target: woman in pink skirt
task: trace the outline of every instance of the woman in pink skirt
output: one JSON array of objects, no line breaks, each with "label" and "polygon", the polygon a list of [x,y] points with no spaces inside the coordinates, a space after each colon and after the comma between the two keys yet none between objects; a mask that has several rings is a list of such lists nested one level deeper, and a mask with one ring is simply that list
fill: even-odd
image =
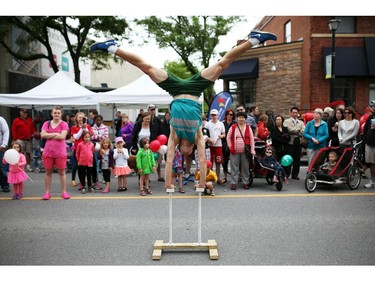
[{"label": "woman in pink skirt", "polygon": [[126,176],[131,173],[131,169],[128,165],[128,161],[129,155],[128,151],[124,146],[124,142],[122,137],[118,137],[116,138],[115,139],[115,147],[113,157],[115,162],[115,166],[113,172],[114,175],[118,177],[118,192],[125,191],[127,190],[127,181]]},{"label": "woman in pink skirt", "polygon": [[[23,182],[27,180],[29,178],[28,177],[24,170],[24,166],[26,165],[26,158],[22,153],[22,149],[20,143],[16,141],[13,141],[11,145],[11,149],[14,149],[18,151],[20,156],[19,160],[17,164],[9,164],[9,168],[8,181],[9,184],[13,184],[13,188],[14,192],[12,199],[15,200],[21,199],[23,196]],[[3,159],[3,163],[7,165],[7,162],[4,157]]]}]

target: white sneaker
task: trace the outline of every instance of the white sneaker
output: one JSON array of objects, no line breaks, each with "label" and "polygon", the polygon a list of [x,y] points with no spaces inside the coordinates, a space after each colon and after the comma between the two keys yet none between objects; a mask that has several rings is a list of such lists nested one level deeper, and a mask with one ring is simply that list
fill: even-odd
[{"label": "white sneaker", "polygon": [[371,188],[375,188],[375,183],[372,181],[368,181],[370,182],[366,184],[365,183],[364,188],[369,188],[367,189]]},{"label": "white sneaker", "polygon": [[32,172],[34,170],[29,166],[31,165],[27,165],[26,168],[26,169],[28,172]]}]

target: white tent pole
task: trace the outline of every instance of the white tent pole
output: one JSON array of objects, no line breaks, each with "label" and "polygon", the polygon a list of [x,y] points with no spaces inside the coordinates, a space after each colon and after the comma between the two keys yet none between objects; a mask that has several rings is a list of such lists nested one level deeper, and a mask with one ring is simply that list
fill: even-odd
[{"label": "white tent pole", "polygon": [[100,112],[100,105],[98,102],[96,105],[96,109],[98,112],[98,114],[102,114]]}]

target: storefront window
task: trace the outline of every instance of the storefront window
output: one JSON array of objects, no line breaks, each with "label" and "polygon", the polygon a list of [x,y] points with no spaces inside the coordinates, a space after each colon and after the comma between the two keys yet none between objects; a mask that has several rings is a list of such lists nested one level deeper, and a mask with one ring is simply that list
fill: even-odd
[{"label": "storefront window", "polygon": [[355,33],[356,32],[356,28],[355,21],[356,17],[352,16],[339,16],[334,18],[338,19],[342,20],[341,21],[337,30],[336,33],[347,34]]},{"label": "storefront window", "polygon": [[334,100],[344,100],[346,106],[350,106],[354,104],[355,102],[355,79],[353,78],[337,78],[336,77],[335,82]]},{"label": "storefront window", "polygon": [[255,104],[256,100],[255,85],[255,79],[239,79],[237,80],[228,80],[226,81],[227,85],[227,87],[233,98],[233,103],[235,106],[239,104],[243,104],[247,107],[251,106],[251,105]]}]

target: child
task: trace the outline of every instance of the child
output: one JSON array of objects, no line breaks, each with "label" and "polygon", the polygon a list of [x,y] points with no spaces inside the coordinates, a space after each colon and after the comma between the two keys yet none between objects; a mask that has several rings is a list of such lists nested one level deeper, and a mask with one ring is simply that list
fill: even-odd
[{"label": "child", "polygon": [[183,182],[182,181],[182,175],[185,167],[184,166],[184,158],[179,149],[177,145],[175,149],[175,154],[174,158],[172,162],[172,169],[173,177],[178,179],[179,188],[179,192],[181,193],[185,193],[185,191],[182,186]]},{"label": "child", "polygon": [[[149,147],[149,140],[146,138],[142,138],[139,143],[140,147],[140,148],[137,153],[136,160],[138,172],[140,173],[140,194],[141,196],[145,196],[148,194],[152,194],[152,193],[149,187],[149,174],[150,174],[156,170],[156,164],[153,153],[152,152]],[[146,191],[144,190],[144,186],[146,187]]]},{"label": "child", "polygon": [[[205,144],[205,155],[206,159],[211,159],[210,146],[209,144],[213,141],[210,138],[210,132],[205,126],[207,123],[207,119],[205,114],[201,114],[202,118],[202,129],[203,137]],[[194,149],[195,157],[196,168],[195,173],[195,177],[200,169],[199,165],[200,165],[199,157],[197,149]]]},{"label": "child", "polygon": [[324,163],[321,167],[322,170],[328,174],[328,173],[332,171],[332,170],[335,166],[337,162],[337,156],[336,152],[332,151],[330,151],[328,157],[328,162]]},{"label": "child", "polygon": [[276,175],[280,172],[281,172],[282,176],[284,179],[285,183],[289,183],[288,179],[286,176],[286,174],[283,168],[278,162],[275,157],[275,151],[273,147],[271,146],[267,146],[266,148],[265,155],[262,159],[261,161],[262,165],[266,167],[271,168],[274,170],[274,174],[273,181],[275,182],[279,182],[279,181]]},{"label": "child", "polygon": [[113,157],[115,162],[115,166],[113,171],[115,176],[117,176],[118,182],[118,192],[126,191],[127,189],[127,182],[126,175],[131,174],[131,170],[128,164],[127,160],[129,157],[128,149],[124,148],[124,141],[122,137],[116,137],[115,139],[115,143],[116,147],[114,150]]},{"label": "child", "polygon": [[[210,193],[212,197],[213,196],[215,195],[214,190],[215,185],[218,179],[218,177],[216,173],[212,170],[212,165],[211,161],[207,160],[206,159],[207,171],[206,177],[205,192],[203,193],[207,194]],[[196,182],[195,187],[196,189],[199,185],[200,175],[200,171],[198,171],[196,175]]]},{"label": "child", "polygon": [[108,193],[110,190],[110,182],[111,170],[112,172],[114,162],[113,153],[111,141],[110,142],[109,138],[103,138],[100,145],[99,155],[99,159],[100,163],[99,166],[102,172],[104,181],[105,181],[106,186],[102,193]]},{"label": "child", "polygon": [[[80,182],[82,189],[81,191],[84,195],[87,191],[93,191],[95,190],[92,186],[93,159],[94,149],[94,145],[91,141],[91,136],[88,131],[84,130],[81,137],[83,141],[79,143],[76,149],[76,156],[78,168],[78,174]],[[87,190],[85,186],[86,182],[87,177]]]},{"label": "child", "polygon": [[[26,158],[22,153],[22,149],[20,143],[16,141],[13,141],[10,148],[13,149],[17,150],[19,152],[20,156],[19,162],[16,164],[9,164],[9,166],[8,183],[13,184],[13,189],[14,193],[12,199],[15,200],[21,199],[23,196],[23,183],[28,177],[26,173],[24,171],[24,167],[26,164]],[[3,163],[7,165],[7,163],[4,157],[3,159]]]}]

